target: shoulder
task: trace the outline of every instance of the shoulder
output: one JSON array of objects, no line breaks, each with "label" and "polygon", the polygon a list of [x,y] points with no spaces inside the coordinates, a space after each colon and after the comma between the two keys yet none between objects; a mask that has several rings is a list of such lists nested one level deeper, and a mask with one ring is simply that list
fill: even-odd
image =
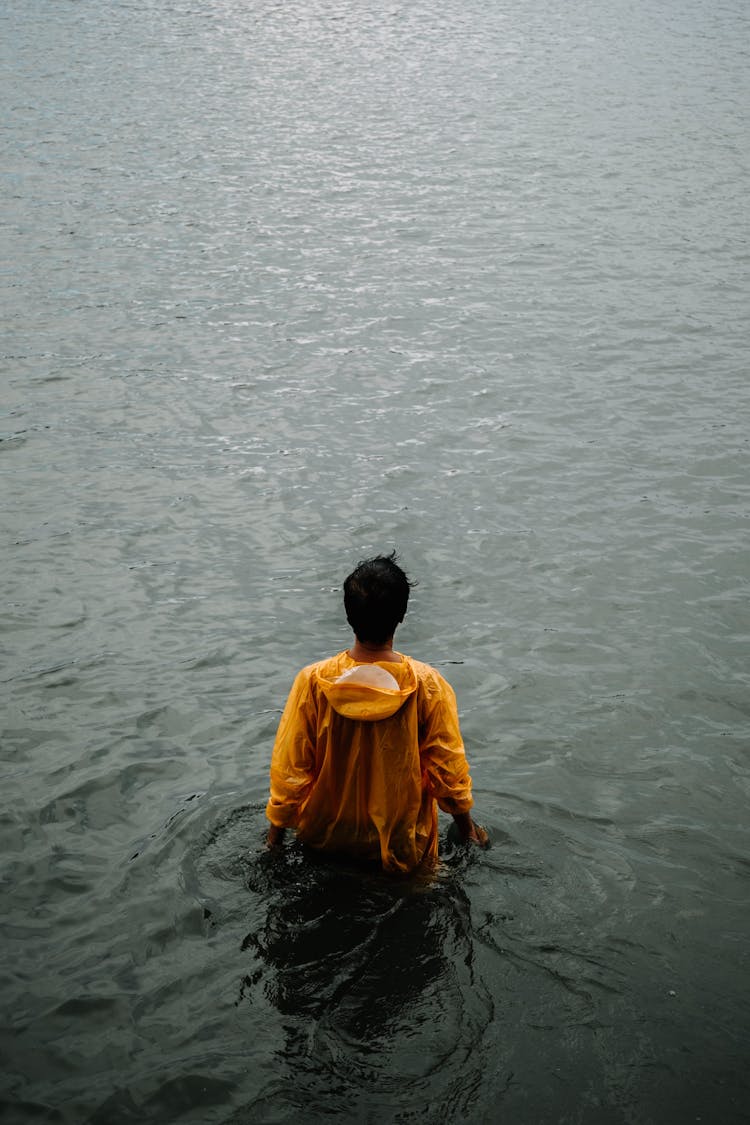
[{"label": "shoulder", "polygon": [[347,653],[344,651],[336,655],[304,666],[296,675],[293,685],[298,689],[309,688],[321,679],[336,679],[342,670],[351,662],[347,657]]},{"label": "shoulder", "polygon": [[436,699],[446,696],[455,697],[451,686],[438,670],[426,663],[410,657],[406,657],[413,669],[416,676],[421,694],[429,700]]},{"label": "shoulder", "polygon": [[311,679],[321,678],[326,679],[337,678],[341,671],[353,663],[345,650],[334,655],[308,665],[302,669],[300,675],[304,675]]}]

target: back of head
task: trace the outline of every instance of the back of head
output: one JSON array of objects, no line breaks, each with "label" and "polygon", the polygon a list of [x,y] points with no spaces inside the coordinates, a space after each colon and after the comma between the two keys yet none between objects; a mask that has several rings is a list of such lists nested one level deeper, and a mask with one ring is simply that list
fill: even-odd
[{"label": "back of head", "polygon": [[411,584],[404,572],[397,564],[395,550],[390,556],[379,556],[360,562],[344,583],[344,601],[347,619],[359,641],[374,644],[382,644],[391,638],[406,612]]}]

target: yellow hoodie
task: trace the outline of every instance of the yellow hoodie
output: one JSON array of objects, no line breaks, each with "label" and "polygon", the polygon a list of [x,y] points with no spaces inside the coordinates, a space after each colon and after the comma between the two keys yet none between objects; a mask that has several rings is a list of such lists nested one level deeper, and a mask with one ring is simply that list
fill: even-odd
[{"label": "yellow hoodie", "polygon": [[278,728],[271,764],[271,793],[266,812],[269,820],[279,827],[296,827],[300,838],[311,847],[381,863],[386,871],[405,873],[414,869],[422,860],[437,857],[437,805],[449,814],[468,812],[473,804],[468,766],[460,733],[454,691],[441,675],[428,665],[401,655],[401,661],[358,666],[345,651],[331,658],[304,668],[296,677]]}]

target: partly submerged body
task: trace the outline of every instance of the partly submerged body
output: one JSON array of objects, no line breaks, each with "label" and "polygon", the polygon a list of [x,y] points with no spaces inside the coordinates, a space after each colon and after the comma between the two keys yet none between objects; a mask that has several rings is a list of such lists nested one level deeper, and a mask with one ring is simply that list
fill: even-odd
[{"label": "partly submerged body", "polygon": [[438,806],[451,815],[467,814],[473,804],[470,777],[459,727],[455,696],[449,684],[430,666],[398,653],[400,660],[358,665],[346,651],[303,669],[295,679],[278,730],[271,763],[271,794],[267,809],[268,820],[279,828],[295,827],[301,840],[313,848],[380,863],[384,870],[401,873],[412,871],[423,861],[436,858],[438,845]]}]

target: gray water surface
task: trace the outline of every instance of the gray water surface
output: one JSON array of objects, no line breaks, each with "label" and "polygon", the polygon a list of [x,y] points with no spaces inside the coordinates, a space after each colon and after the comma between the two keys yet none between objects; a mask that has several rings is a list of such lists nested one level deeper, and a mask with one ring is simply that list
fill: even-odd
[{"label": "gray water surface", "polygon": [[[3,1121],[69,1123],[482,1122],[651,1125],[750,1121],[748,978],[748,510],[749,23],[746,3],[424,0],[411,3],[238,0],[7,0],[0,13],[3,324],[0,447],[3,499],[0,843]],[[278,859],[263,850],[268,761],[281,706],[297,667],[348,645],[339,585],[358,558],[397,546],[416,587],[398,647],[438,666],[456,688],[480,819],[492,833],[491,851],[466,855],[446,841],[434,883],[401,885],[313,861],[293,845]]]}]

